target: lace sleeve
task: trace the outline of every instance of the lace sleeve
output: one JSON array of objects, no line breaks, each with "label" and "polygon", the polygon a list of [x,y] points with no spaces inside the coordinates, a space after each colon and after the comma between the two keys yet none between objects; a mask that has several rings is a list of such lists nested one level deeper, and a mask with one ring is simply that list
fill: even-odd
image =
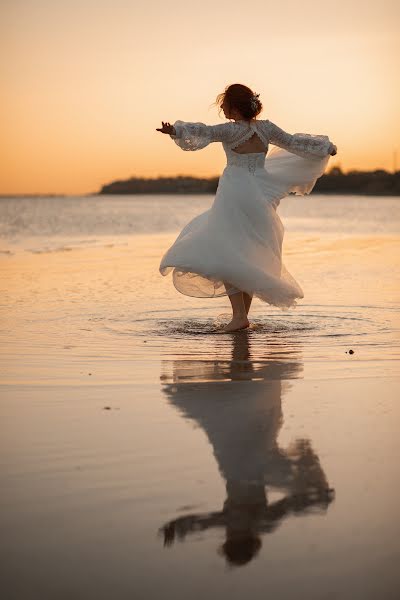
[{"label": "lace sleeve", "polygon": [[330,141],[328,136],[324,135],[317,135],[302,133],[289,134],[268,120],[268,136],[271,143],[299,156],[306,158],[323,158],[330,155],[333,149],[337,150],[336,146]]},{"label": "lace sleeve", "polygon": [[169,135],[181,149],[187,151],[193,151],[202,149],[212,142],[229,142],[232,136],[233,130],[231,122],[214,125],[209,125],[199,122],[186,122],[178,120],[173,125],[177,135]]}]

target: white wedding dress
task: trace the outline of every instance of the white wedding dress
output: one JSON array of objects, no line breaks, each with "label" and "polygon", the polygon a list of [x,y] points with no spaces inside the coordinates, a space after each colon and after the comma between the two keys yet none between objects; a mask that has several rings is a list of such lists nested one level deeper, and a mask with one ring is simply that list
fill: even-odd
[{"label": "white wedding dress", "polygon": [[[170,136],[181,149],[188,151],[200,150],[212,142],[222,142],[227,158],[227,163],[220,178],[212,207],[194,218],[184,227],[175,241],[162,258],[160,265],[160,274],[165,275],[172,271],[173,282],[177,290],[183,294],[196,297],[220,297],[241,290],[253,295],[269,304],[285,309],[296,305],[296,300],[304,296],[301,288],[282,263],[282,247],[284,228],[276,210],[281,199],[291,192],[300,195],[310,193],[319,177],[323,174],[334,146],[326,135],[314,135],[302,133],[288,134],[269,120],[237,121],[214,125],[178,121],[174,123],[176,135]],[[270,143],[275,146],[269,152],[239,153],[233,150],[254,135],[258,135],[267,150]]]}]

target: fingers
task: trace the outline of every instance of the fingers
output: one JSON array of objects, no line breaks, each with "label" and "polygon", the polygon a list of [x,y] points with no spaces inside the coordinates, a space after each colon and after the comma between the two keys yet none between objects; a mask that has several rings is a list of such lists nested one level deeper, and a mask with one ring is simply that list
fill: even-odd
[{"label": "fingers", "polygon": [[165,133],[169,132],[168,131],[164,131],[170,129],[172,127],[169,122],[163,122],[162,120],[162,127],[160,128],[156,128],[156,130]]}]

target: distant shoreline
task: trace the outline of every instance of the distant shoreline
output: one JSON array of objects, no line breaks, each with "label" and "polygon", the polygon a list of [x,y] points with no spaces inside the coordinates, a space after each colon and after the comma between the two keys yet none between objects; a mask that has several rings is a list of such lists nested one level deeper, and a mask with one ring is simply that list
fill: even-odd
[{"label": "distant shoreline", "polygon": [[[351,171],[344,174],[339,167],[335,167],[318,179],[312,193],[331,194],[387,195],[392,196],[400,195],[400,171],[390,173],[384,170],[366,171]],[[205,193],[214,194],[217,189],[219,177],[205,178],[198,178],[190,176],[178,176],[176,177],[143,178],[132,178],[116,181],[103,185],[98,194],[102,195],[113,194],[172,194],[186,194],[190,193],[199,194]]]},{"label": "distant shoreline", "polygon": [[[36,193],[16,194],[0,194],[0,198],[68,197],[84,197],[114,195],[175,194],[215,194],[218,187],[219,177],[201,178],[190,176],[176,176],[174,177],[159,177],[155,178],[133,177],[123,180],[117,180],[102,186],[99,191],[80,194],[56,194],[52,193],[40,194]],[[331,195],[400,196],[400,171],[392,173],[380,169],[372,171],[350,171],[344,174],[339,167],[335,167],[318,179],[312,193]]]}]

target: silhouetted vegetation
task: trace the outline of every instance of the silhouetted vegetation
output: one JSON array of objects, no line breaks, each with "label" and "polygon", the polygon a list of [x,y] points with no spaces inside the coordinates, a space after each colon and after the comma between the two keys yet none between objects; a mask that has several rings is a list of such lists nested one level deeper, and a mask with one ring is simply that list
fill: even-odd
[{"label": "silhouetted vegetation", "polygon": [[116,181],[102,187],[99,194],[144,194],[148,193],[155,194],[162,194],[215,193],[219,179],[218,177],[210,178],[199,178],[188,176],[179,176],[175,177],[161,177],[153,179],[147,178],[132,178],[120,181]]},{"label": "silhouetted vegetation", "polygon": [[[319,178],[312,193],[335,194],[387,195],[400,195],[400,171],[390,173],[384,170],[366,171],[360,171],[352,170],[344,174],[339,167],[334,167],[329,171]],[[187,176],[146,178],[134,177],[124,180],[119,180],[103,186],[98,194],[191,194],[216,193],[219,177],[205,178],[199,178]]]},{"label": "silhouetted vegetation", "polygon": [[400,170],[394,173],[390,173],[384,170],[366,171],[361,171],[353,170],[344,174],[339,167],[334,167],[317,181],[313,191],[319,193],[346,194],[379,195],[400,195]]}]

